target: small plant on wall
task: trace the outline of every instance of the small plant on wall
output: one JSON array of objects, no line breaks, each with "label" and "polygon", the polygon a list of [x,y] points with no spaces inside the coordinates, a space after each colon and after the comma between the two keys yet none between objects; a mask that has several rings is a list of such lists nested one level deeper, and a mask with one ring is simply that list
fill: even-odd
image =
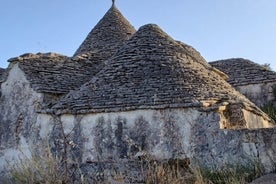
[{"label": "small plant on wall", "polygon": [[276,109],[274,103],[275,105],[276,99],[276,85],[275,83],[272,87],[272,89],[273,97],[274,97],[272,101],[262,107],[261,106],[262,111],[264,111],[266,113],[276,122]]},{"label": "small plant on wall", "polygon": [[262,111],[263,111],[267,114],[276,122],[276,110],[273,106],[272,104],[266,104],[268,105],[263,105],[265,106],[261,107]]}]

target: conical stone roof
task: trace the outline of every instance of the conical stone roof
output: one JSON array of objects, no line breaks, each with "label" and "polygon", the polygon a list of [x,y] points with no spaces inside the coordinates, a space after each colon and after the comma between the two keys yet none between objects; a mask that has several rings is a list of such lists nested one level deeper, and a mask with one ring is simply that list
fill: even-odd
[{"label": "conical stone roof", "polygon": [[71,90],[77,89],[82,85],[87,82],[97,73],[104,67],[104,63],[101,58],[97,53],[88,53],[71,58],[61,55],[54,53],[40,53],[34,54],[28,53],[15,58],[11,58],[8,62],[14,63],[18,63],[19,68],[24,72],[26,77],[30,82],[31,85],[34,90],[40,93],[44,93],[60,95],[67,94]]},{"label": "conical stone roof", "polygon": [[248,100],[233,88],[226,81],[213,71],[206,68],[199,62],[194,60],[183,46],[174,40],[165,33],[156,25],[149,24],[142,27],[118,50],[118,52],[107,61],[107,66],[90,81],[77,90],[71,92],[57,103],[52,110],[58,114],[65,113],[80,114],[96,112],[111,112],[141,109],[153,109],[195,107],[204,107],[209,102],[212,104],[226,103],[239,103],[258,111],[257,107]]},{"label": "conical stone roof", "polygon": [[253,84],[272,82],[276,82],[276,72],[269,70],[262,66],[249,60],[241,58],[232,58],[230,59],[220,60],[212,62],[210,62],[210,64],[228,75],[229,77],[228,81],[231,85],[235,86],[239,86]]},{"label": "conical stone roof", "polygon": [[135,32],[134,27],[124,17],[114,4],[112,6],[104,16],[92,30],[77,50],[74,55],[74,56],[91,51],[94,52],[101,52],[104,57],[108,58],[122,45],[124,41],[128,40]]}]

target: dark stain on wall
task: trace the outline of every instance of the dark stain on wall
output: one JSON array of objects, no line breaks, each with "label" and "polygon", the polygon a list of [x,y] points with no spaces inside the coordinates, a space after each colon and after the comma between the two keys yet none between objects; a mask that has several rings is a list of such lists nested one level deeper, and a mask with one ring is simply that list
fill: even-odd
[{"label": "dark stain on wall", "polygon": [[136,153],[140,151],[147,150],[149,146],[149,140],[148,140],[150,136],[149,125],[149,124],[145,119],[143,116],[138,116],[140,117],[136,118],[134,126],[130,131],[130,137],[132,141],[133,139],[134,144],[130,146],[129,151],[131,155],[135,155]]},{"label": "dark stain on wall", "polygon": [[106,158],[111,159],[113,158],[114,148],[113,136],[113,132],[110,120],[105,120],[104,117],[100,117],[97,121],[96,124],[97,124],[95,128],[92,132],[95,138],[94,139],[94,147],[97,154],[97,156],[99,159]]},{"label": "dark stain on wall", "polygon": [[125,118],[121,118],[119,115],[118,118],[116,120],[115,138],[115,143],[117,151],[117,155],[122,159],[123,158],[127,158],[127,154],[128,148],[126,141],[124,139],[124,126],[127,123]]},{"label": "dark stain on wall", "polygon": [[163,135],[164,139],[163,146],[166,147],[167,150],[172,150],[172,158],[174,158],[184,154],[183,146],[181,138],[182,137],[180,131],[179,133],[180,128],[177,123],[178,120],[176,115],[171,111],[167,112],[162,113],[163,125]]}]

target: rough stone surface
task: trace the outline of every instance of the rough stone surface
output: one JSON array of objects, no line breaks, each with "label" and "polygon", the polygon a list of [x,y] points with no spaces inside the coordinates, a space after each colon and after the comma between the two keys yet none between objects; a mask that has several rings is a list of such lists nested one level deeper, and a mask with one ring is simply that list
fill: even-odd
[{"label": "rough stone surface", "polygon": [[160,29],[158,26],[152,24],[141,27],[118,51],[118,52],[107,61],[107,66],[96,75],[87,83],[82,86],[77,90],[71,92],[63,98],[53,107],[52,111],[59,113],[67,113],[80,114],[98,112],[105,112],[124,111],[138,109],[156,109],[185,107],[205,107],[217,105],[222,103],[241,104],[245,108],[258,114],[266,117],[257,107],[228,84],[222,77],[212,70],[209,70],[210,66],[203,61],[197,52],[192,58],[193,53],[184,48],[183,44],[175,41]]},{"label": "rough stone surface", "polygon": [[262,106],[269,103],[274,100],[273,88],[276,84],[276,72],[271,71],[260,65],[249,60],[244,59],[240,58],[233,58],[235,59],[218,60],[220,61],[210,62],[210,64],[228,75],[229,77],[227,81],[232,85],[240,92],[243,94],[258,106]]},{"label": "rough stone surface", "polygon": [[96,52],[101,52],[103,57],[108,58],[114,54],[120,46],[134,34],[135,30],[133,26],[125,19],[121,13],[114,4],[112,6],[104,16],[88,35],[87,37],[77,50],[74,56],[91,51]]},{"label": "rough stone surface", "polygon": [[5,80],[6,76],[6,69],[0,68],[0,82],[3,82]]},{"label": "rough stone surface", "polygon": [[276,173],[271,173],[273,174],[269,174],[261,177],[257,179],[250,183],[251,184],[276,184]]},{"label": "rough stone surface", "polygon": [[[7,73],[5,69],[1,68],[0,69],[0,83],[1,83],[6,79],[6,75]],[[0,95],[1,93],[1,88],[0,90]]]}]

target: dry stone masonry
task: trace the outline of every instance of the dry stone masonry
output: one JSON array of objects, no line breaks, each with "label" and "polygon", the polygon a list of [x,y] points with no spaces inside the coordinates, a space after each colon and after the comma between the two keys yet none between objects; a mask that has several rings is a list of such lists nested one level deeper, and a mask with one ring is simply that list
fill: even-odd
[{"label": "dry stone masonry", "polygon": [[[21,158],[32,158],[33,154],[44,155],[46,149],[50,150],[50,155],[62,161],[61,167],[76,184],[84,180],[88,183],[101,182],[105,179],[114,184],[119,173],[125,175],[121,182],[135,183],[143,182],[143,174],[141,168],[146,157],[149,161],[176,160],[192,166],[200,163],[213,168],[220,169],[228,165],[258,163],[268,172],[274,171],[276,163],[276,131],[274,121],[237,90],[244,90],[238,86],[259,85],[268,85],[276,79],[273,72],[262,70],[261,75],[256,74],[261,72],[247,60],[224,62],[216,62],[208,64],[198,51],[183,42],[176,41],[155,24],[143,25],[137,32],[118,10],[113,2],[112,6],[89,34],[72,57],[51,53],[25,54],[9,60],[9,68],[0,71],[1,77],[0,118],[0,183],[8,181],[9,176],[8,166],[19,164]],[[229,66],[237,67],[238,74],[232,74]],[[256,82],[252,82],[255,76],[260,76]],[[253,98],[249,98],[259,105]]]}]

